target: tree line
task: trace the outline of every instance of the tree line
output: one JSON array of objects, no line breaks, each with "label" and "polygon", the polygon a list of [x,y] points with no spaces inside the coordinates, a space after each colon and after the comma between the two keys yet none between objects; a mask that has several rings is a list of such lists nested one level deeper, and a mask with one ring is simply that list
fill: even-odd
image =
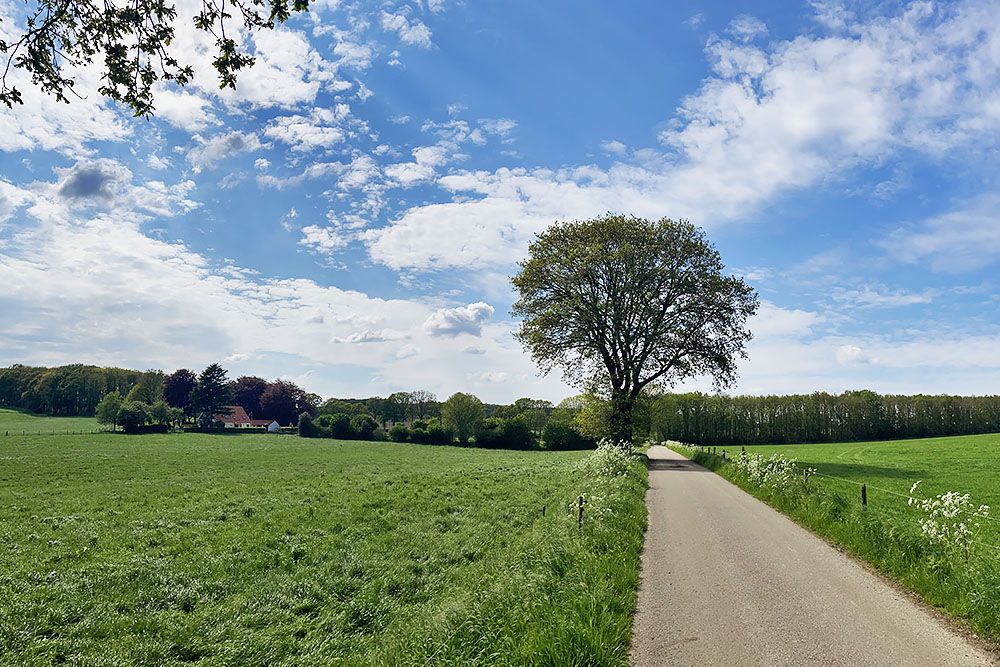
[{"label": "tree line", "polygon": [[992,433],[1000,432],[1000,396],[900,395],[883,395],[866,390],[833,394],[818,392],[810,394],[778,396],[731,396],[697,393],[665,394],[647,399],[643,420],[654,438],[675,440],[702,445],[738,445],[807,442],[859,441]]},{"label": "tree line", "polygon": [[6,368],[0,368],[0,406],[55,416],[93,416],[98,404],[107,393],[116,392],[129,399],[152,403],[158,399],[164,376],[161,370],[140,371],[120,368],[77,364],[55,367],[36,367],[17,364]]}]

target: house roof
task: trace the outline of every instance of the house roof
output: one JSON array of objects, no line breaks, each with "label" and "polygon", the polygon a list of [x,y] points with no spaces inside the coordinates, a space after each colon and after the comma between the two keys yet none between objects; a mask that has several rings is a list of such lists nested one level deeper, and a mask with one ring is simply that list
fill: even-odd
[{"label": "house roof", "polygon": [[248,422],[254,426],[268,426],[275,421],[271,419],[252,419]]},{"label": "house roof", "polygon": [[216,414],[213,419],[221,422],[242,424],[252,422],[243,407],[237,405],[235,406],[227,406],[227,410],[228,412]]}]

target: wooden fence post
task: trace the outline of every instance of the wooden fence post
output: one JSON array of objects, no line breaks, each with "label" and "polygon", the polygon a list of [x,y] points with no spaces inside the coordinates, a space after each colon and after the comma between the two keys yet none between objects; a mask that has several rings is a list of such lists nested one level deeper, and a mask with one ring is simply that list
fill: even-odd
[{"label": "wooden fence post", "polygon": [[582,530],[582,523],[584,508],[584,499],[582,495],[578,499],[578,530]]},{"label": "wooden fence post", "polygon": [[867,489],[866,484],[863,483],[861,487],[861,499],[863,510],[867,510],[868,501],[867,496]]}]

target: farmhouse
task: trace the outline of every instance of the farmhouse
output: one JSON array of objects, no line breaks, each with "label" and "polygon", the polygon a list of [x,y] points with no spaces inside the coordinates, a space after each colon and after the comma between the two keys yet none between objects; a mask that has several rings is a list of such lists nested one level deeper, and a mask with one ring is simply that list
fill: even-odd
[{"label": "farmhouse", "polygon": [[276,421],[265,419],[251,419],[242,406],[235,405],[226,407],[227,412],[214,415],[214,421],[222,423],[225,428],[266,428],[268,432],[277,432],[280,426]]}]

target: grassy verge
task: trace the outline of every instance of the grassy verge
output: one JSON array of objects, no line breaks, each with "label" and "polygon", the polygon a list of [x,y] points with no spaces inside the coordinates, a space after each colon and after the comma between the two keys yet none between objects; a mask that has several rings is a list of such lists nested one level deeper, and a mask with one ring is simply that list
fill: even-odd
[{"label": "grassy verge", "polygon": [[[609,462],[596,453],[516,452],[380,443],[315,441],[269,436],[222,437],[198,434],[130,436],[108,435],[11,438],[0,443],[0,537],[6,546],[0,556],[0,665],[127,665],[502,664],[513,665],[625,665],[645,521],[646,468],[639,460]],[[586,497],[582,530],[577,526],[576,499]]]},{"label": "grassy verge", "polygon": [[968,550],[930,539],[920,527],[919,520],[923,515],[903,498],[878,493],[879,504],[872,502],[863,510],[860,500],[859,486],[815,475],[806,481],[798,467],[794,475],[781,482],[761,482],[748,474],[730,458],[739,455],[740,449],[729,448],[727,460],[710,451],[674,445],[673,449],[717,473],[772,506],[918,593],[928,602],[954,616],[966,620],[976,632],[995,642],[1000,641],[1000,553],[988,541],[992,527],[977,530],[977,540]]}]

